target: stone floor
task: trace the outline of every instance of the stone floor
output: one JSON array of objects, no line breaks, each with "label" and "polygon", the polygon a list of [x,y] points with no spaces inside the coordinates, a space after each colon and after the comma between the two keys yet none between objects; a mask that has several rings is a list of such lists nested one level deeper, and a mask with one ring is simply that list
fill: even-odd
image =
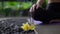
[{"label": "stone floor", "polygon": [[[26,33],[21,33],[23,32],[21,28],[19,27],[22,26],[22,24],[28,22],[27,19],[28,18],[23,17],[19,18],[21,17],[11,17],[7,18],[0,18],[0,34],[28,34]],[[33,30],[32,32],[27,33],[29,34],[35,34]]]},{"label": "stone floor", "polygon": [[60,34],[60,25],[39,25],[37,26],[36,27],[36,32],[37,30],[39,34]]},{"label": "stone floor", "polygon": [[[23,30],[19,28],[21,27],[19,26],[23,25],[21,24],[27,22],[26,18],[27,19],[26,17],[20,17],[22,18],[18,17],[10,17],[8,18],[0,18],[0,34],[28,34],[26,33],[22,33],[21,31]],[[53,24],[55,25],[52,24],[50,25],[38,25],[36,26],[36,30],[38,33],[39,34],[60,34],[60,25],[58,24]],[[29,34],[35,34],[34,30],[33,32],[28,33]]]}]

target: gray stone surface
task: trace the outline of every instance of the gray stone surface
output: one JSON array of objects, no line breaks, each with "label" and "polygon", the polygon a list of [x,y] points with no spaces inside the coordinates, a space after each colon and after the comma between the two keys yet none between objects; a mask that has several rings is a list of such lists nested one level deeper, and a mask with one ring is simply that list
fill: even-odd
[{"label": "gray stone surface", "polygon": [[[22,24],[27,22],[27,18],[25,17],[10,17],[6,18],[0,18],[0,34],[28,34],[26,33],[19,32],[23,30],[20,29],[20,26],[22,26]],[[29,32],[31,33],[27,33],[30,34],[34,34],[34,32]],[[19,31],[18,32],[18,30],[19,30]]]},{"label": "gray stone surface", "polygon": [[[2,34],[8,34],[10,30],[10,32],[15,32],[13,33],[9,33],[11,34],[25,34],[27,33],[22,33],[14,31],[11,30],[16,29],[18,29],[22,24],[23,23],[27,22],[26,18],[27,19],[26,17],[20,17],[22,18],[18,17],[10,17],[8,18],[0,18],[0,33],[1,34],[1,32],[3,32]],[[51,24],[53,25],[36,25],[36,30],[38,33],[39,34],[60,34],[60,25],[56,24],[55,25]],[[36,34],[34,32],[30,32],[29,34]],[[7,28],[10,27],[10,28],[11,29],[6,29]],[[5,33],[4,32],[4,28],[5,30],[6,28]]]},{"label": "gray stone surface", "polygon": [[56,25],[51,24],[53,25],[37,25],[36,27],[36,31],[40,34],[60,34],[60,25],[54,24]]}]

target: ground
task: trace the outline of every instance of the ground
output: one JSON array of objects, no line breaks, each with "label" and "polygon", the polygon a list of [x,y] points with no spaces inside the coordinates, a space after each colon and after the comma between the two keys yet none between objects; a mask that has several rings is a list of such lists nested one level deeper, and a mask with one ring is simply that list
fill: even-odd
[{"label": "ground", "polygon": [[[28,22],[27,19],[27,17],[5,17],[7,18],[3,17],[4,18],[0,18],[0,34],[27,34],[25,33],[19,32],[23,30],[21,28],[20,30],[20,25],[21,27],[23,22],[24,23]],[[34,34],[34,31],[33,31],[28,34]]]},{"label": "ground", "polygon": [[[27,22],[27,20],[28,22],[27,17],[8,17],[4,18],[6,17],[1,17],[0,20],[0,34],[22,34],[22,33],[21,31],[20,33],[21,29],[19,29],[22,24],[23,23]],[[55,25],[52,24],[50,25],[38,25],[36,26],[36,30],[38,33],[39,34],[60,34],[60,25],[58,24],[53,24]],[[31,32],[28,34],[35,34],[34,30],[33,32]],[[23,33],[23,34],[27,34],[28,33]],[[20,30],[19,32],[16,31]]]}]

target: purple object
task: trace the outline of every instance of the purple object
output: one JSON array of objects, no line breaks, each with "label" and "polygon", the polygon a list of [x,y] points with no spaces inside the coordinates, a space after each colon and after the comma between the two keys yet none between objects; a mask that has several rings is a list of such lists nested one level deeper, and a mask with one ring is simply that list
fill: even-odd
[{"label": "purple object", "polygon": [[[35,23],[33,24],[37,25],[42,23],[42,21],[38,21],[33,19],[34,18],[28,18],[28,22],[30,23]],[[31,21],[32,21],[33,22],[31,22]]]}]

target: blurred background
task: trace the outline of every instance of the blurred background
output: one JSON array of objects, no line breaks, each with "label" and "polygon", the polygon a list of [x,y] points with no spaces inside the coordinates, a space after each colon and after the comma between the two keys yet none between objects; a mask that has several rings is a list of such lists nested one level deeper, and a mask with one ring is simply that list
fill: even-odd
[{"label": "blurred background", "polygon": [[[37,0],[0,0],[0,17],[4,17],[4,18],[0,18],[0,34],[20,34],[20,33],[23,33],[24,34],[22,31],[22,29],[20,28],[22,26],[22,23],[26,23],[26,22],[29,22],[27,19],[27,18],[24,17],[29,17],[29,10],[30,8],[33,4],[36,3]],[[40,26],[40,25],[38,25],[36,26],[36,30],[39,34],[60,34],[60,25],[42,25]],[[45,1],[42,7],[45,8],[47,4],[47,2],[48,0],[45,0]],[[33,31],[33,33],[30,32],[29,34],[31,33],[32,34],[36,33]],[[41,22],[36,22],[36,24]],[[5,17],[8,17],[8,18],[5,18]],[[30,22],[31,23],[31,21]],[[10,17],[10,18],[9,18]],[[28,19],[29,19],[29,18]]]},{"label": "blurred background", "polygon": [[[37,1],[35,0],[0,0],[0,17],[28,17],[29,14],[28,14],[30,7]],[[43,4],[43,8],[45,8],[47,4],[47,0],[45,0],[45,3]]]}]

